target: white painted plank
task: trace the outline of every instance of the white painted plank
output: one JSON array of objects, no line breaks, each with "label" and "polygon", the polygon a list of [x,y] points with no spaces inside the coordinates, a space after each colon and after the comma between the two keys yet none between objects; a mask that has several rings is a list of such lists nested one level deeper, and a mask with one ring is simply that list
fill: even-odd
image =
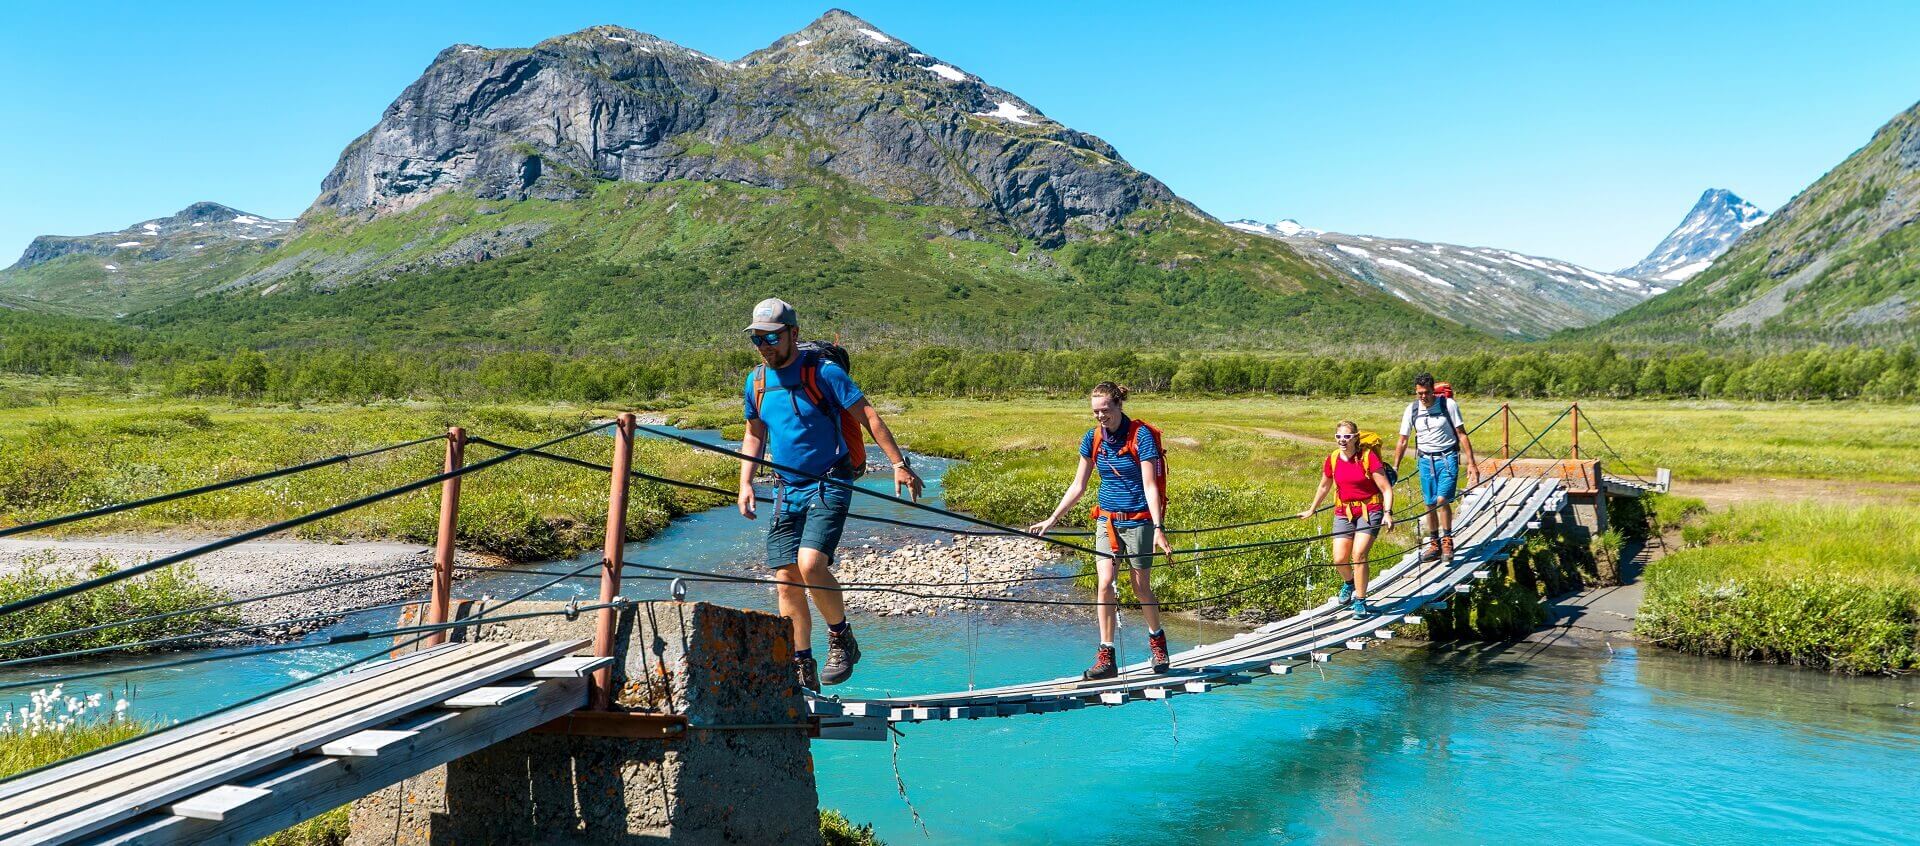
[{"label": "white painted plank", "polygon": [[532,694],[536,688],[532,685],[517,685],[513,686],[485,686],[476,688],[443,701],[439,706],[456,709],[498,706]]},{"label": "white painted plank", "polygon": [[174,816],[210,821],[223,821],[231,813],[251,803],[269,798],[272,794],[270,790],[234,785],[222,785],[175,803],[168,810]]},{"label": "white painted plank", "polygon": [[521,675],[536,678],[577,678],[584,677],[603,667],[611,666],[615,659],[611,657],[581,656],[568,656],[536,668]]},{"label": "white painted plank", "polygon": [[383,751],[406,742],[417,736],[419,732],[373,729],[369,729],[330,742],[320,747],[320,754],[337,757],[371,757],[380,755]]}]

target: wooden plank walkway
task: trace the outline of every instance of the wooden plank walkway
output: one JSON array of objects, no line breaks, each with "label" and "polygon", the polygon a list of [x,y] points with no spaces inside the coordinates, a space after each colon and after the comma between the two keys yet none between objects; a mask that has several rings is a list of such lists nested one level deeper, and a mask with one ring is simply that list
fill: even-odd
[{"label": "wooden plank walkway", "polygon": [[518,734],[585,705],[586,681],[568,656],[588,646],[587,641],[453,644],[431,649],[277,696],[215,718],[166,730],[0,784],[0,846],[79,843],[246,843],[474,750]]},{"label": "wooden plank walkway", "polygon": [[[1172,656],[1170,670],[1156,675],[1145,662],[1129,665],[1114,679],[1090,682],[1071,677],[973,690],[914,696],[848,700],[809,698],[810,712],[821,720],[847,718],[896,723],[1051,712],[1204,692],[1267,675],[1285,674],[1302,662],[1325,660],[1338,650],[1362,650],[1371,642],[1392,637],[1390,626],[1414,620],[1421,608],[1471,590],[1471,581],[1485,577],[1493,563],[1503,559],[1544,509],[1556,506],[1566,494],[1557,479],[1502,476],[1462,498],[1454,526],[1460,546],[1450,564],[1422,564],[1414,551],[1372,580],[1370,605],[1376,612],[1364,620],[1355,619],[1349,609],[1331,602],[1221,642],[1199,646]],[[862,738],[875,734],[856,723],[822,736]]]}]

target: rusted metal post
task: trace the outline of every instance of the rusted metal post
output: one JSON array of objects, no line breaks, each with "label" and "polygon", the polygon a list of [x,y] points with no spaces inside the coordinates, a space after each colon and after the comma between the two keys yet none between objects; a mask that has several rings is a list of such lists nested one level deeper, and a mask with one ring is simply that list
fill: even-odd
[{"label": "rusted metal post", "polygon": [[1508,460],[1510,456],[1510,403],[1503,403],[1501,408],[1503,443],[1501,454],[1502,460]]},{"label": "rusted metal post", "polygon": [[[623,413],[618,416],[614,430],[615,448],[611,478],[599,603],[606,606],[619,596],[627,511],[627,498],[636,419],[633,413]],[[616,622],[616,608],[604,607],[598,611],[594,650],[595,657],[613,656]],[[610,710],[613,701],[612,670],[610,666],[595,671],[592,676],[592,707],[598,710]]]},{"label": "rusted metal post", "polygon": [[1574,402],[1571,409],[1572,427],[1571,452],[1571,459],[1579,460],[1579,428],[1581,412],[1578,403]]},{"label": "rusted metal post", "polygon": [[[429,604],[426,622],[430,624],[443,624],[449,621],[455,553],[454,546],[462,476],[456,476],[443,481]],[[465,435],[463,428],[455,426],[448,429],[443,472],[451,472],[463,466]],[[423,646],[435,646],[446,642],[450,636],[447,630],[431,632],[423,642]]]}]

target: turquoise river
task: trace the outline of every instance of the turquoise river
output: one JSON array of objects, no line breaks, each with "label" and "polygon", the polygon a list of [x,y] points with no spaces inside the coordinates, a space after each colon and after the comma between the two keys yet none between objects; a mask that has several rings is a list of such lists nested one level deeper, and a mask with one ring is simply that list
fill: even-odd
[{"label": "turquoise river", "polygon": [[[897,742],[816,741],[820,803],[875,827],[890,844],[1073,843],[1915,843],[1920,840],[1920,683],[1912,679],[1850,679],[1813,672],[1682,657],[1648,648],[1590,652],[1530,647],[1445,648],[1415,645],[1341,654],[1330,665],[1195,696],[1059,714],[907,726]],[[913,694],[1076,673],[1091,657],[1091,615],[1074,613],[1007,613],[856,619],[865,654],[847,694]],[[131,662],[112,685],[75,683],[66,692],[129,696],[135,718],[180,719],[339,664],[377,647],[363,644],[144,672]],[[633,561],[732,573],[757,573],[762,525],[721,509],[687,517],[627,552]],[[767,588],[694,584],[690,598],[772,609]],[[1177,648],[1228,635],[1231,630],[1190,623],[1168,626]],[[914,534],[849,526],[847,543],[894,544]],[[1145,630],[1132,618],[1123,627],[1124,648],[1140,652]],[[503,596],[522,582],[506,577],[466,588]],[[870,499],[859,510],[894,517],[926,517]],[[631,582],[627,596],[659,599],[662,584]],[[922,459],[936,504],[941,460]],[[384,625],[386,619],[356,619],[335,629]],[[587,584],[555,589],[553,597],[587,593]]]}]

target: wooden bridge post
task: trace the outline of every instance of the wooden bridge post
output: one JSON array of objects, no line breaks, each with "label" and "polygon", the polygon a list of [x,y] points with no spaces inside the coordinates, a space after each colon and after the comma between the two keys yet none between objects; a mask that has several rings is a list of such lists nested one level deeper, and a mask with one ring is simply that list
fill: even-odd
[{"label": "wooden bridge post", "polygon": [[[454,545],[462,477],[456,476],[443,481],[430,595],[426,624],[445,624],[449,619],[455,555]],[[465,435],[463,427],[453,426],[448,429],[443,472],[453,472],[463,466]],[[428,647],[445,643],[450,635],[445,629],[428,635],[421,645]]]},{"label": "wooden bridge post", "polygon": [[[620,592],[632,450],[636,421],[635,415],[628,412],[619,414],[614,430],[615,448],[611,477],[599,602],[603,605],[613,602]],[[614,656],[617,609],[602,607],[598,613],[593,655],[599,657]],[[614,695],[611,667],[596,670],[592,677],[592,708],[605,711],[611,707]]]},{"label": "wooden bridge post", "polygon": [[1579,425],[1581,412],[1577,401],[1572,404],[1570,413],[1572,420],[1571,458],[1576,460],[1580,458],[1579,447]]},{"label": "wooden bridge post", "polygon": [[1501,457],[1504,461],[1510,458],[1510,403],[1503,403],[1501,408],[1503,444],[1501,453]]}]

